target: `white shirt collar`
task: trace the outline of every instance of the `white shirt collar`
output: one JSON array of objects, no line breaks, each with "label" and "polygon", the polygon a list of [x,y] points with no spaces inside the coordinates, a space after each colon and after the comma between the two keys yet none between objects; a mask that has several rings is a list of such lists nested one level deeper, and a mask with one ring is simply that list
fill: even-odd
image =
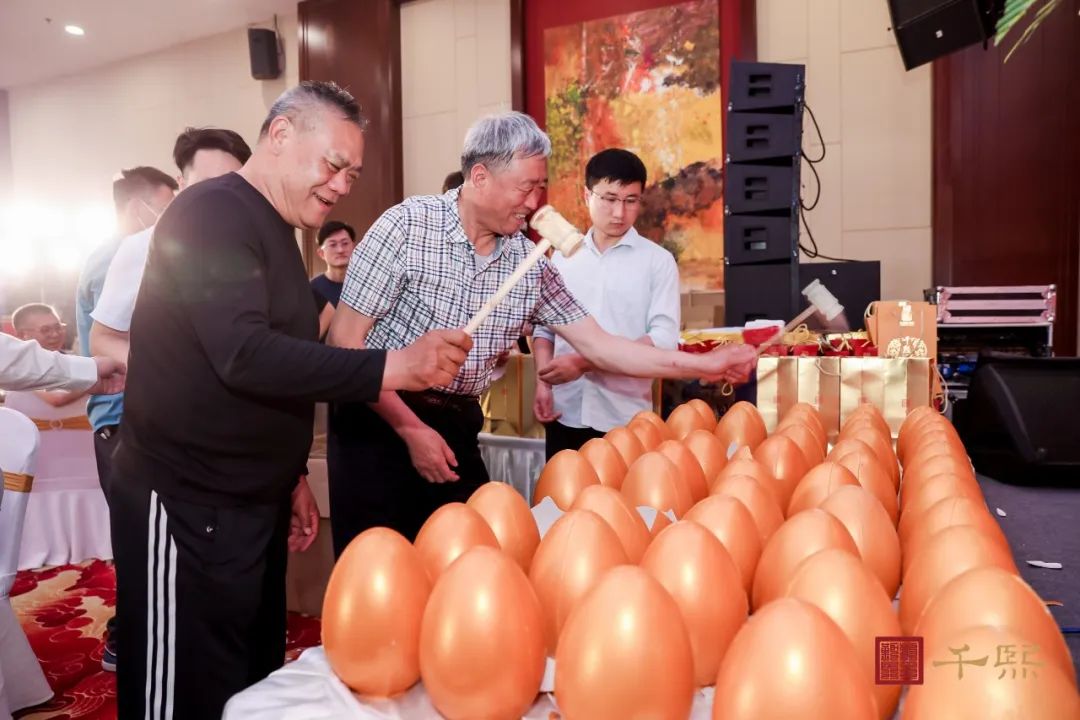
[{"label": "white shirt collar", "polygon": [[[647,240],[639,234],[632,225],[629,230],[623,235],[615,245],[608,249],[609,251],[621,246],[625,246],[629,248],[634,248],[639,247],[641,242]],[[601,254],[595,243],[593,236],[593,229],[591,226],[585,237],[585,241],[588,246],[594,253]]]}]

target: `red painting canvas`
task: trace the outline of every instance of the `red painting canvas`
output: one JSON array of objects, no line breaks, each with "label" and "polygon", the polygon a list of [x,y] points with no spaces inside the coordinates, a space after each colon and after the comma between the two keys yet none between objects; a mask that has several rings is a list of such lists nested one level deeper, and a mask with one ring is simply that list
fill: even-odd
[{"label": "red painting canvas", "polygon": [[637,153],[646,165],[649,179],[636,229],[676,254],[684,289],[718,289],[723,287],[723,211],[722,188],[723,150],[719,12],[717,0],[694,1],[544,29],[543,37],[546,128],[554,145],[549,166],[548,201],[580,228],[590,226],[583,193],[584,165],[593,154],[608,147],[622,147]]}]

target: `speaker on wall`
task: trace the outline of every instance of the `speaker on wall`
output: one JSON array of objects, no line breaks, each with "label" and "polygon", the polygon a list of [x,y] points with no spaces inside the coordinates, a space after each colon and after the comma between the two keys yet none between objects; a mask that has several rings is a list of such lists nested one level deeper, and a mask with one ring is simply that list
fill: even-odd
[{"label": "speaker on wall", "polygon": [[1080,358],[1032,358],[1007,356],[985,353],[979,358],[966,401],[955,406],[955,424],[977,470],[995,479],[1020,484],[1059,484],[1080,485],[1080,433],[1073,419],[1080,404]]},{"label": "speaker on wall", "polygon": [[908,70],[969,46],[983,42],[993,35],[996,19],[1001,15],[1002,3],[998,0],[888,0],[894,33],[905,66]]},{"label": "speaker on wall", "polygon": [[281,73],[278,48],[278,40],[276,32],[272,30],[259,28],[248,28],[248,35],[249,52],[252,78],[260,80],[277,79]]}]

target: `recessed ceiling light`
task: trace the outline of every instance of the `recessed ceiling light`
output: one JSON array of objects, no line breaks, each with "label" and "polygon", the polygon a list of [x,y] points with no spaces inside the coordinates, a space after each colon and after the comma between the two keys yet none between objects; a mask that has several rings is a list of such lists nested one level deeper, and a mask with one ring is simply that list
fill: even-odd
[{"label": "recessed ceiling light", "polygon": [[68,34],[76,36],[82,36],[86,34],[83,28],[79,26],[70,24],[64,26],[64,29]]}]

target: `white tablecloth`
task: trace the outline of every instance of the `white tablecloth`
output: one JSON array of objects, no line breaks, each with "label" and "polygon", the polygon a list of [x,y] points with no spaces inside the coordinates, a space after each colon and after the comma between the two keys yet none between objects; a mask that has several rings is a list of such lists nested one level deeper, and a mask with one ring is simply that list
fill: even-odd
[{"label": "white tablecloth", "polygon": [[530,502],[538,478],[545,461],[545,443],[543,439],[512,437],[481,433],[478,437],[481,454],[491,479],[509,483]]},{"label": "white tablecloth", "polygon": [[[264,680],[231,698],[224,711],[222,720],[403,720],[435,720],[442,717],[434,708],[420,683],[406,693],[392,700],[360,700],[332,673],[321,646],[305,651],[298,660],[277,671]],[[543,694],[525,716],[525,720],[549,720],[552,712],[558,710],[551,695]],[[711,717],[712,689],[708,688],[695,694],[693,711],[690,720],[707,720]]]},{"label": "white tablecloth", "polygon": [[[19,570],[81,562],[91,558],[112,559],[108,508],[98,478],[91,430],[50,429],[41,431],[33,488],[28,498],[18,564]],[[53,408],[29,392],[9,392],[4,406],[33,418],[49,420],[85,414],[85,400],[65,407]]]}]

